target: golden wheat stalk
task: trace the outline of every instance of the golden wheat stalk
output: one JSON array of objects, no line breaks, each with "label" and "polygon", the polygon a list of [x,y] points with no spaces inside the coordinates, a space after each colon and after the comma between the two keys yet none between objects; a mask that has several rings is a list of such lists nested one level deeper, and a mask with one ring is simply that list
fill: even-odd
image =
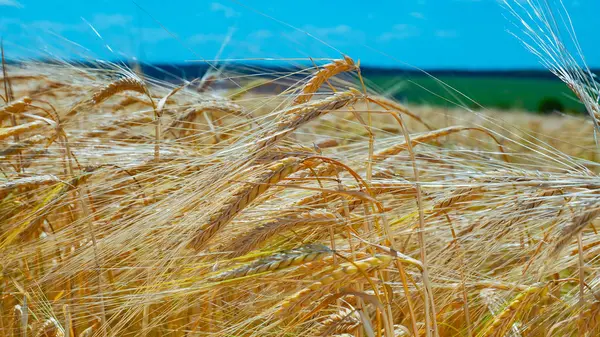
[{"label": "golden wheat stalk", "polygon": [[113,96],[119,93],[127,91],[132,91],[137,92],[141,94],[147,94],[147,90],[144,83],[138,79],[130,76],[127,76],[120,79],[109,84],[97,92],[93,94],[91,99],[93,105],[99,104]]},{"label": "golden wheat stalk", "polygon": [[192,241],[192,245],[196,251],[203,249],[212,237],[222,228],[226,225],[240,212],[260,195],[266,191],[270,186],[277,183],[300,168],[301,160],[294,157],[289,157],[277,162],[270,166],[257,178],[255,182],[241,188],[234,192],[231,197],[224,201],[222,206],[216,211],[209,216],[209,221],[201,226],[195,235]]},{"label": "golden wheat stalk", "polygon": [[30,132],[48,125],[49,124],[45,121],[38,120],[36,121],[18,125],[13,127],[0,128],[0,140],[1,140],[17,135],[21,135]]},{"label": "golden wheat stalk", "polygon": [[571,220],[570,224],[566,226],[560,231],[556,240],[553,248],[549,256],[552,257],[556,256],[565,247],[588,225],[600,215],[600,207],[597,205],[593,205],[592,208],[575,217]]},{"label": "golden wheat stalk", "polygon": [[309,101],[315,92],[330,78],[343,72],[351,71],[357,69],[357,67],[352,59],[348,56],[344,56],[344,59],[336,60],[331,63],[325,65],[311,77],[309,81],[304,85],[298,97],[294,101],[294,105],[305,103]]},{"label": "golden wheat stalk", "polygon": [[19,190],[26,191],[40,186],[54,184],[62,181],[54,175],[42,175],[40,176],[35,176],[23,178],[5,182],[0,182],[0,198],[4,197],[7,194],[15,190]]},{"label": "golden wheat stalk", "polygon": [[229,257],[236,257],[241,256],[261,247],[263,243],[276,234],[283,232],[292,228],[296,228],[309,225],[314,226],[326,226],[336,222],[336,217],[333,213],[316,210],[300,213],[294,213],[267,222],[250,230],[250,231],[232,239],[231,243],[225,250],[230,252]]},{"label": "golden wheat stalk", "polygon": [[295,130],[301,126],[319,117],[332,111],[340,109],[347,105],[352,104],[363,96],[361,92],[351,87],[349,91],[338,93],[318,101],[305,103],[288,109],[283,111],[279,112],[279,119],[274,130],[268,131],[262,135],[254,148],[256,152],[273,145],[278,141],[286,137]]},{"label": "golden wheat stalk", "polygon": [[333,334],[340,334],[345,333],[354,334],[358,329],[361,323],[360,316],[357,311],[347,308],[342,308],[338,311],[325,317],[319,324],[318,335],[323,336],[329,336]]},{"label": "golden wheat stalk", "polygon": [[35,337],[64,337],[65,335],[64,329],[63,329],[55,318],[50,318],[45,321],[36,333]]},{"label": "golden wheat stalk", "polygon": [[477,336],[484,337],[498,337],[505,336],[506,333],[518,317],[525,309],[529,305],[534,305],[532,298],[537,296],[544,292],[548,288],[545,286],[532,286],[521,292],[499,313],[492,320],[482,332],[482,333]]},{"label": "golden wheat stalk", "polygon": [[31,106],[32,100],[32,99],[28,97],[24,97],[20,99],[21,100],[11,102],[8,104],[4,106],[0,107],[0,119],[2,119],[3,115],[13,114],[17,114],[21,113],[25,111]]},{"label": "golden wheat stalk", "polygon": [[332,267],[322,273],[325,275],[317,281],[287,298],[279,304],[277,311],[277,315],[282,315],[287,314],[291,311],[303,306],[311,299],[322,294],[328,287],[337,281],[343,280],[360,273],[367,273],[387,267],[394,259],[391,255],[376,255],[375,256],[354,262],[345,262],[336,267]]},{"label": "golden wheat stalk", "polygon": [[311,244],[290,250],[282,251],[259,260],[250,264],[239,267],[229,271],[224,272],[209,278],[206,280],[213,282],[217,282],[229,280],[250,276],[267,272],[276,272],[290,267],[297,266],[307,263],[320,260],[331,254],[331,250],[325,246],[318,244]]},{"label": "golden wheat stalk", "polygon": [[458,188],[451,193],[450,195],[435,203],[433,207],[433,212],[444,212],[450,210],[454,206],[458,204],[473,200],[481,196],[481,193],[485,187],[479,186],[469,187]]}]

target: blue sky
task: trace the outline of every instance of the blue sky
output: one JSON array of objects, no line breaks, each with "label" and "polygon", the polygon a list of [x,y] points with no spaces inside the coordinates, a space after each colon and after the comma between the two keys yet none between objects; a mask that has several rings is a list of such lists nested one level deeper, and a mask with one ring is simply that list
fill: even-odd
[{"label": "blue sky", "polygon": [[[368,65],[389,66],[414,66],[424,68],[468,68],[472,69],[515,68],[540,68],[539,62],[507,30],[518,31],[507,18],[508,12],[495,0],[406,0],[336,1],[306,0],[297,1],[219,0],[184,1],[180,0],[98,0],[94,1],[56,0],[0,0],[0,34],[4,39],[8,56],[29,57],[49,56],[69,58],[128,59],[136,58],[148,62],[181,62],[204,59],[275,58],[324,58],[339,57],[340,51]],[[600,8],[599,0],[564,0],[572,19],[587,61],[593,67],[600,67],[600,42],[598,36],[599,26],[595,24]]]}]

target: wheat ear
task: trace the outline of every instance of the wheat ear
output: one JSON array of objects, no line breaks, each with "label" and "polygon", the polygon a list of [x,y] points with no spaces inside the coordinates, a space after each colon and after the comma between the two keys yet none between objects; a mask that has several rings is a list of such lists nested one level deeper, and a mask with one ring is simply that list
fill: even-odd
[{"label": "wheat ear", "polygon": [[235,216],[272,185],[277,183],[286,177],[299,169],[301,163],[300,159],[293,157],[289,157],[275,163],[267,168],[267,170],[258,177],[254,183],[243,187],[234,192],[232,196],[227,199],[219,209],[211,214],[208,222],[201,226],[193,238],[192,245],[195,250],[200,250],[205,247],[208,242],[217,232],[231,221]]},{"label": "wheat ear", "polygon": [[269,131],[262,135],[255,148],[256,152],[271,145],[286,137],[292,132],[301,126],[331,111],[339,109],[347,105],[352,104],[358,100],[364,94],[353,88],[345,92],[337,93],[324,99],[318,101],[305,103],[280,112],[280,117],[277,123],[275,130]]},{"label": "wheat ear", "polygon": [[219,112],[227,114],[246,118],[250,117],[243,107],[239,105],[232,102],[220,100],[210,100],[212,101],[203,102],[192,106],[188,108],[177,118],[173,121],[165,131],[167,132],[174,128],[178,127],[178,125],[187,121],[192,121],[197,114],[204,112]]},{"label": "wheat ear", "polygon": [[341,264],[337,267],[330,268],[324,272],[325,276],[313,283],[308,287],[301,290],[281,302],[277,312],[278,316],[284,314],[295,308],[300,307],[307,303],[312,298],[320,294],[322,291],[335,282],[360,273],[366,273],[387,267],[394,258],[389,255],[379,255],[353,262],[346,262]]},{"label": "wheat ear", "polygon": [[563,228],[560,232],[556,241],[554,249],[551,251],[550,256],[555,256],[566,246],[591,222],[600,215],[600,207],[596,206],[594,208],[587,211],[578,216],[574,217],[569,225]]},{"label": "wheat ear", "polygon": [[16,180],[0,183],[0,197],[2,197],[16,189],[27,190],[40,186],[52,184],[61,182],[62,181],[53,175],[42,175],[38,176],[35,176],[17,179]]},{"label": "wheat ear", "polygon": [[541,287],[532,286],[521,292],[497,315],[493,319],[487,327],[479,336],[482,337],[504,336],[509,328],[520,313],[526,307],[527,301],[547,288],[545,286]]},{"label": "wheat ear", "polygon": [[241,117],[248,117],[248,112],[241,106],[237,104],[230,101],[224,100],[211,100],[197,104],[193,106],[188,109],[188,113],[195,113],[207,111],[210,112],[220,112]]},{"label": "wheat ear", "polygon": [[[446,128],[440,129],[423,134],[415,137],[411,137],[411,146],[415,146],[421,143],[425,142],[465,130],[471,130],[473,129],[478,130],[490,135],[487,131],[479,128],[459,126],[453,126]],[[409,148],[408,143],[404,142],[389,147],[378,152],[373,155],[373,160],[377,161],[381,161],[389,157],[397,154],[408,149]],[[326,164],[319,167],[316,171],[316,175],[320,177],[324,177],[333,175],[338,171],[334,164]],[[499,145],[502,153],[504,153],[503,148]]]},{"label": "wheat ear", "polygon": [[341,308],[340,310],[332,314],[325,317],[320,323],[318,334],[322,336],[328,336],[332,334],[351,333],[355,333],[361,323],[360,316],[357,312],[358,311],[347,308]]},{"label": "wheat ear", "polygon": [[497,227],[501,226],[504,230],[499,234],[494,234],[496,239],[502,237],[511,230],[513,225],[520,222],[528,217],[531,210],[539,206],[543,202],[543,198],[551,196],[561,191],[560,189],[551,189],[544,191],[540,194],[522,203],[515,203],[515,208],[511,211],[515,216],[508,218],[491,219],[483,223],[475,222],[466,228],[460,231],[457,235],[458,237],[462,237],[471,232],[477,227],[481,227],[482,229],[492,227]]},{"label": "wheat ear", "polygon": [[137,92],[141,94],[147,94],[146,86],[139,79],[132,77],[128,76],[120,79],[109,84],[96,93],[92,97],[92,103],[95,105],[99,104],[102,102],[119,93],[127,91],[132,91]]},{"label": "wheat ear", "polygon": [[236,257],[244,255],[256,249],[261,247],[263,243],[277,233],[293,228],[306,225],[313,225],[324,226],[336,222],[336,217],[333,213],[317,210],[293,214],[269,221],[232,240],[230,245],[227,250],[231,251],[230,257]]},{"label": "wheat ear", "polygon": [[79,337],[92,337],[94,332],[94,331],[93,327],[88,327],[80,333]]},{"label": "wheat ear", "polygon": [[324,65],[323,68],[316,72],[302,88],[302,92],[294,101],[295,105],[308,102],[316,91],[330,78],[343,72],[351,71],[357,69],[357,66],[351,58],[344,55],[344,59],[336,60],[331,63]]},{"label": "wheat ear", "polygon": [[286,268],[320,260],[327,256],[331,255],[331,251],[328,247],[318,244],[312,244],[289,250],[283,251],[259,260],[247,265],[236,268],[232,270],[221,273],[208,279],[208,281],[222,281],[240,278],[267,272],[275,272]]},{"label": "wheat ear", "polygon": [[123,109],[134,104],[140,104],[151,107],[153,105],[142,98],[131,96],[126,96],[116,104],[117,106],[117,110],[119,109]]},{"label": "wheat ear", "polygon": [[433,207],[433,210],[435,213],[447,211],[457,204],[473,200],[479,197],[480,193],[483,189],[480,185],[475,187],[469,187],[459,188],[453,191],[450,195],[435,203]]},{"label": "wheat ear", "polygon": [[49,124],[44,121],[38,120],[33,122],[22,124],[12,127],[0,128],[0,140],[8,138],[12,136],[19,135],[41,128]]},{"label": "wheat ear", "polygon": [[38,337],[64,337],[65,335],[64,331],[56,319],[53,318],[49,318],[51,319],[46,320],[38,330],[35,336]]},{"label": "wheat ear", "polygon": [[14,114],[18,114],[23,112],[30,106],[32,102],[31,98],[27,97],[23,97],[23,98],[17,101],[12,102],[4,106],[0,107],[0,117],[2,117],[2,115]]},{"label": "wheat ear", "polygon": [[[285,216],[269,221],[233,239],[231,244],[226,250],[231,251],[230,257],[237,257],[248,253],[255,249],[259,248],[269,239],[276,234],[290,229],[309,225],[321,227],[337,223],[337,218],[334,213],[321,210],[312,210],[307,212],[286,214]],[[339,195],[327,192],[322,192],[302,199],[295,203],[295,206],[302,206],[319,207],[333,201],[339,197]],[[405,191],[409,191],[410,195],[414,194],[414,189],[411,185],[399,184],[372,184],[372,191],[373,195],[377,195],[390,192],[397,195],[408,193]],[[360,198],[347,203],[347,211],[351,212],[364,202]],[[341,214],[345,212],[345,205],[336,211]]]}]

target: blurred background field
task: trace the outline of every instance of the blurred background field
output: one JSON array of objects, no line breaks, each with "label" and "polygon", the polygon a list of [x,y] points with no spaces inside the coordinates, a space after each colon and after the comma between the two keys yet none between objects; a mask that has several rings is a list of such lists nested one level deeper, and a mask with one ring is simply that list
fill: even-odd
[{"label": "blurred background field", "polygon": [[445,107],[454,106],[458,103],[462,103],[467,107],[475,109],[485,107],[508,110],[523,110],[534,112],[546,113],[556,111],[578,114],[585,111],[584,107],[561,81],[544,72],[530,72],[507,74],[500,72],[495,73],[485,72],[429,72],[433,77],[422,74],[412,74],[400,76],[395,74],[378,74],[368,77],[372,82],[384,92],[390,92],[398,100],[415,104],[426,104]]},{"label": "blurred background field", "polygon": [[[540,70],[435,70],[423,71],[400,68],[383,68],[364,66],[360,69],[368,87],[386,96],[407,104],[431,106],[445,108],[461,107],[476,110],[487,108],[498,110],[510,110],[546,114],[557,112],[575,115],[585,115],[585,108],[565,84],[548,71]],[[287,78],[298,78],[298,70],[311,65],[307,62],[285,66],[283,62],[275,66],[265,63],[236,62],[223,66],[237,75],[231,75],[232,80],[222,79],[216,84],[228,88],[236,87],[234,82],[246,83],[258,78],[272,78],[284,73]],[[178,83],[182,78],[190,80],[215,71],[208,66],[199,62],[184,64],[139,64],[141,70],[150,77]],[[279,86],[256,86],[261,91],[281,91],[286,88]],[[358,84],[358,79],[354,79],[353,83]]]}]

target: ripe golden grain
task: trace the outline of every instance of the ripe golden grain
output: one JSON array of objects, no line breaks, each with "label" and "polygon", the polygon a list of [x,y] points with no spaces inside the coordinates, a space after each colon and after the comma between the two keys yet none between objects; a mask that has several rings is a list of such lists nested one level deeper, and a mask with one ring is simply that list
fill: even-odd
[{"label": "ripe golden grain", "polygon": [[355,70],[357,69],[357,67],[352,59],[345,55],[343,60],[335,60],[334,62],[324,65],[318,72],[317,71],[303,87],[300,93],[294,101],[294,104],[302,104],[309,101],[315,92],[330,78],[340,73]]},{"label": "ripe golden grain", "polygon": [[4,116],[2,115],[13,114],[17,114],[21,113],[25,111],[30,107],[32,102],[31,98],[27,97],[24,97],[20,99],[21,100],[11,102],[8,104],[4,106],[0,107],[0,118],[1,120]]},{"label": "ripe golden grain", "polygon": [[447,211],[453,206],[459,203],[462,203],[478,198],[483,189],[480,185],[475,187],[469,187],[459,188],[454,191],[447,197],[434,204],[433,209],[434,212]]},{"label": "ripe golden grain", "polygon": [[282,233],[290,229],[308,225],[315,226],[324,226],[336,222],[336,217],[333,213],[315,210],[313,211],[298,213],[292,213],[287,216],[269,221],[261,225],[238,237],[233,238],[232,243],[224,251],[231,251],[230,256],[233,257],[244,255],[260,247],[270,238],[278,233]]},{"label": "ripe golden grain", "polygon": [[52,318],[51,318],[47,320],[46,320],[38,330],[35,335],[35,337],[64,337],[65,335],[64,331],[60,326],[56,319]]},{"label": "ripe golden grain", "polygon": [[577,216],[572,219],[571,223],[566,226],[561,230],[556,239],[553,250],[550,254],[551,258],[555,256],[569,243],[588,225],[600,215],[600,209],[597,205],[593,205],[590,209]]},{"label": "ripe golden grain", "polygon": [[291,267],[320,260],[331,254],[331,250],[325,246],[316,244],[303,246],[295,249],[279,252],[273,255],[266,257],[247,265],[239,267],[229,271],[224,272],[209,278],[208,281],[216,282],[230,280],[243,277],[255,275],[260,273],[273,272],[279,271]]},{"label": "ripe golden grain", "polygon": [[361,323],[359,314],[354,310],[346,308],[342,308],[342,309],[326,317],[320,322],[320,326],[318,334],[322,336],[327,336],[333,334],[338,334],[345,333],[354,334],[359,327]]},{"label": "ripe golden grain", "polygon": [[21,135],[41,128],[48,125],[48,122],[38,120],[38,121],[31,122],[22,124],[12,127],[0,128],[0,140],[1,140],[17,135]]},{"label": "ripe golden grain", "polygon": [[222,206],[220,207],[208,217],[209,221],[201,226],[195,235],[191,244],[195,250],[199,250],[203,249],[212,237],[222,228],[226,225],[240,212],[260,195],[266,191],[270,186],[277,183],[300,168],[301,159],[293,157],[289,157],[275,163],[270,166],[250,184],[242,187],[232,194],[230,198],[224,201]]},{"label": "ripe golden grain", "polygon": [[4,197],[9,193],[13,191],[18,189],[22,191],[26,191],[40,186],[58,183],[62,181],[57,177],[53,175],[43,175],[41,176],[35,176],[8,181],[4,182],[0,181],[0,198]]},{"label": "ripe golden grain", "polygon": [[374,255],[376,256],[353,262],[346,262],[341,264],[337,267],[333,267],[323,272],[324,276],[309,286],[297,292],[280,303],[277,313],[279,315],[287,314],[291,310],[296,310],[304,305],[309,299],[323,294],[329,286],[336,282],[360,273],[366,273],[385,268],[391,263],[394,258],[388,255]]},{"label": "ripe golden grain", "polygon": [[290,108],[280,113],[280,117],[277,122],[276,127],[273,131],[269,131],[263,134],[257,144],[254,148],[254,152],[259,151],[266,147],[272,146],[277,142],[286,137],[295,130],[301,126],[319,117],[332,111],[340,109],[347,105],[351,104],[357,101],[363,95],[357,90],[352,88],[348,91],[334,94],[334,95],[318,101],[306,103]]},{"label": "ripe golden grain", "polygon": [[127,76],[120,79],[109,84],[100,90],[93,94],[92,99],[92,104],[96,105],[99,104],[113,96],[119,93],[127,91],[132,91],[137,92],[142,94],[146,94],[147,92],[146,86],[138,78]]},{"label": "ripe golden grain", "polygon": [[533,297],[540,295],[548,288],[544,286],[539,287],[535,286],[527,289],[518,294],[500,313],[495,316],[491,322],[480,335],[482,337],[504,336],[514,322],[522,311],[534,304],[533,302],[530,302]]}]

